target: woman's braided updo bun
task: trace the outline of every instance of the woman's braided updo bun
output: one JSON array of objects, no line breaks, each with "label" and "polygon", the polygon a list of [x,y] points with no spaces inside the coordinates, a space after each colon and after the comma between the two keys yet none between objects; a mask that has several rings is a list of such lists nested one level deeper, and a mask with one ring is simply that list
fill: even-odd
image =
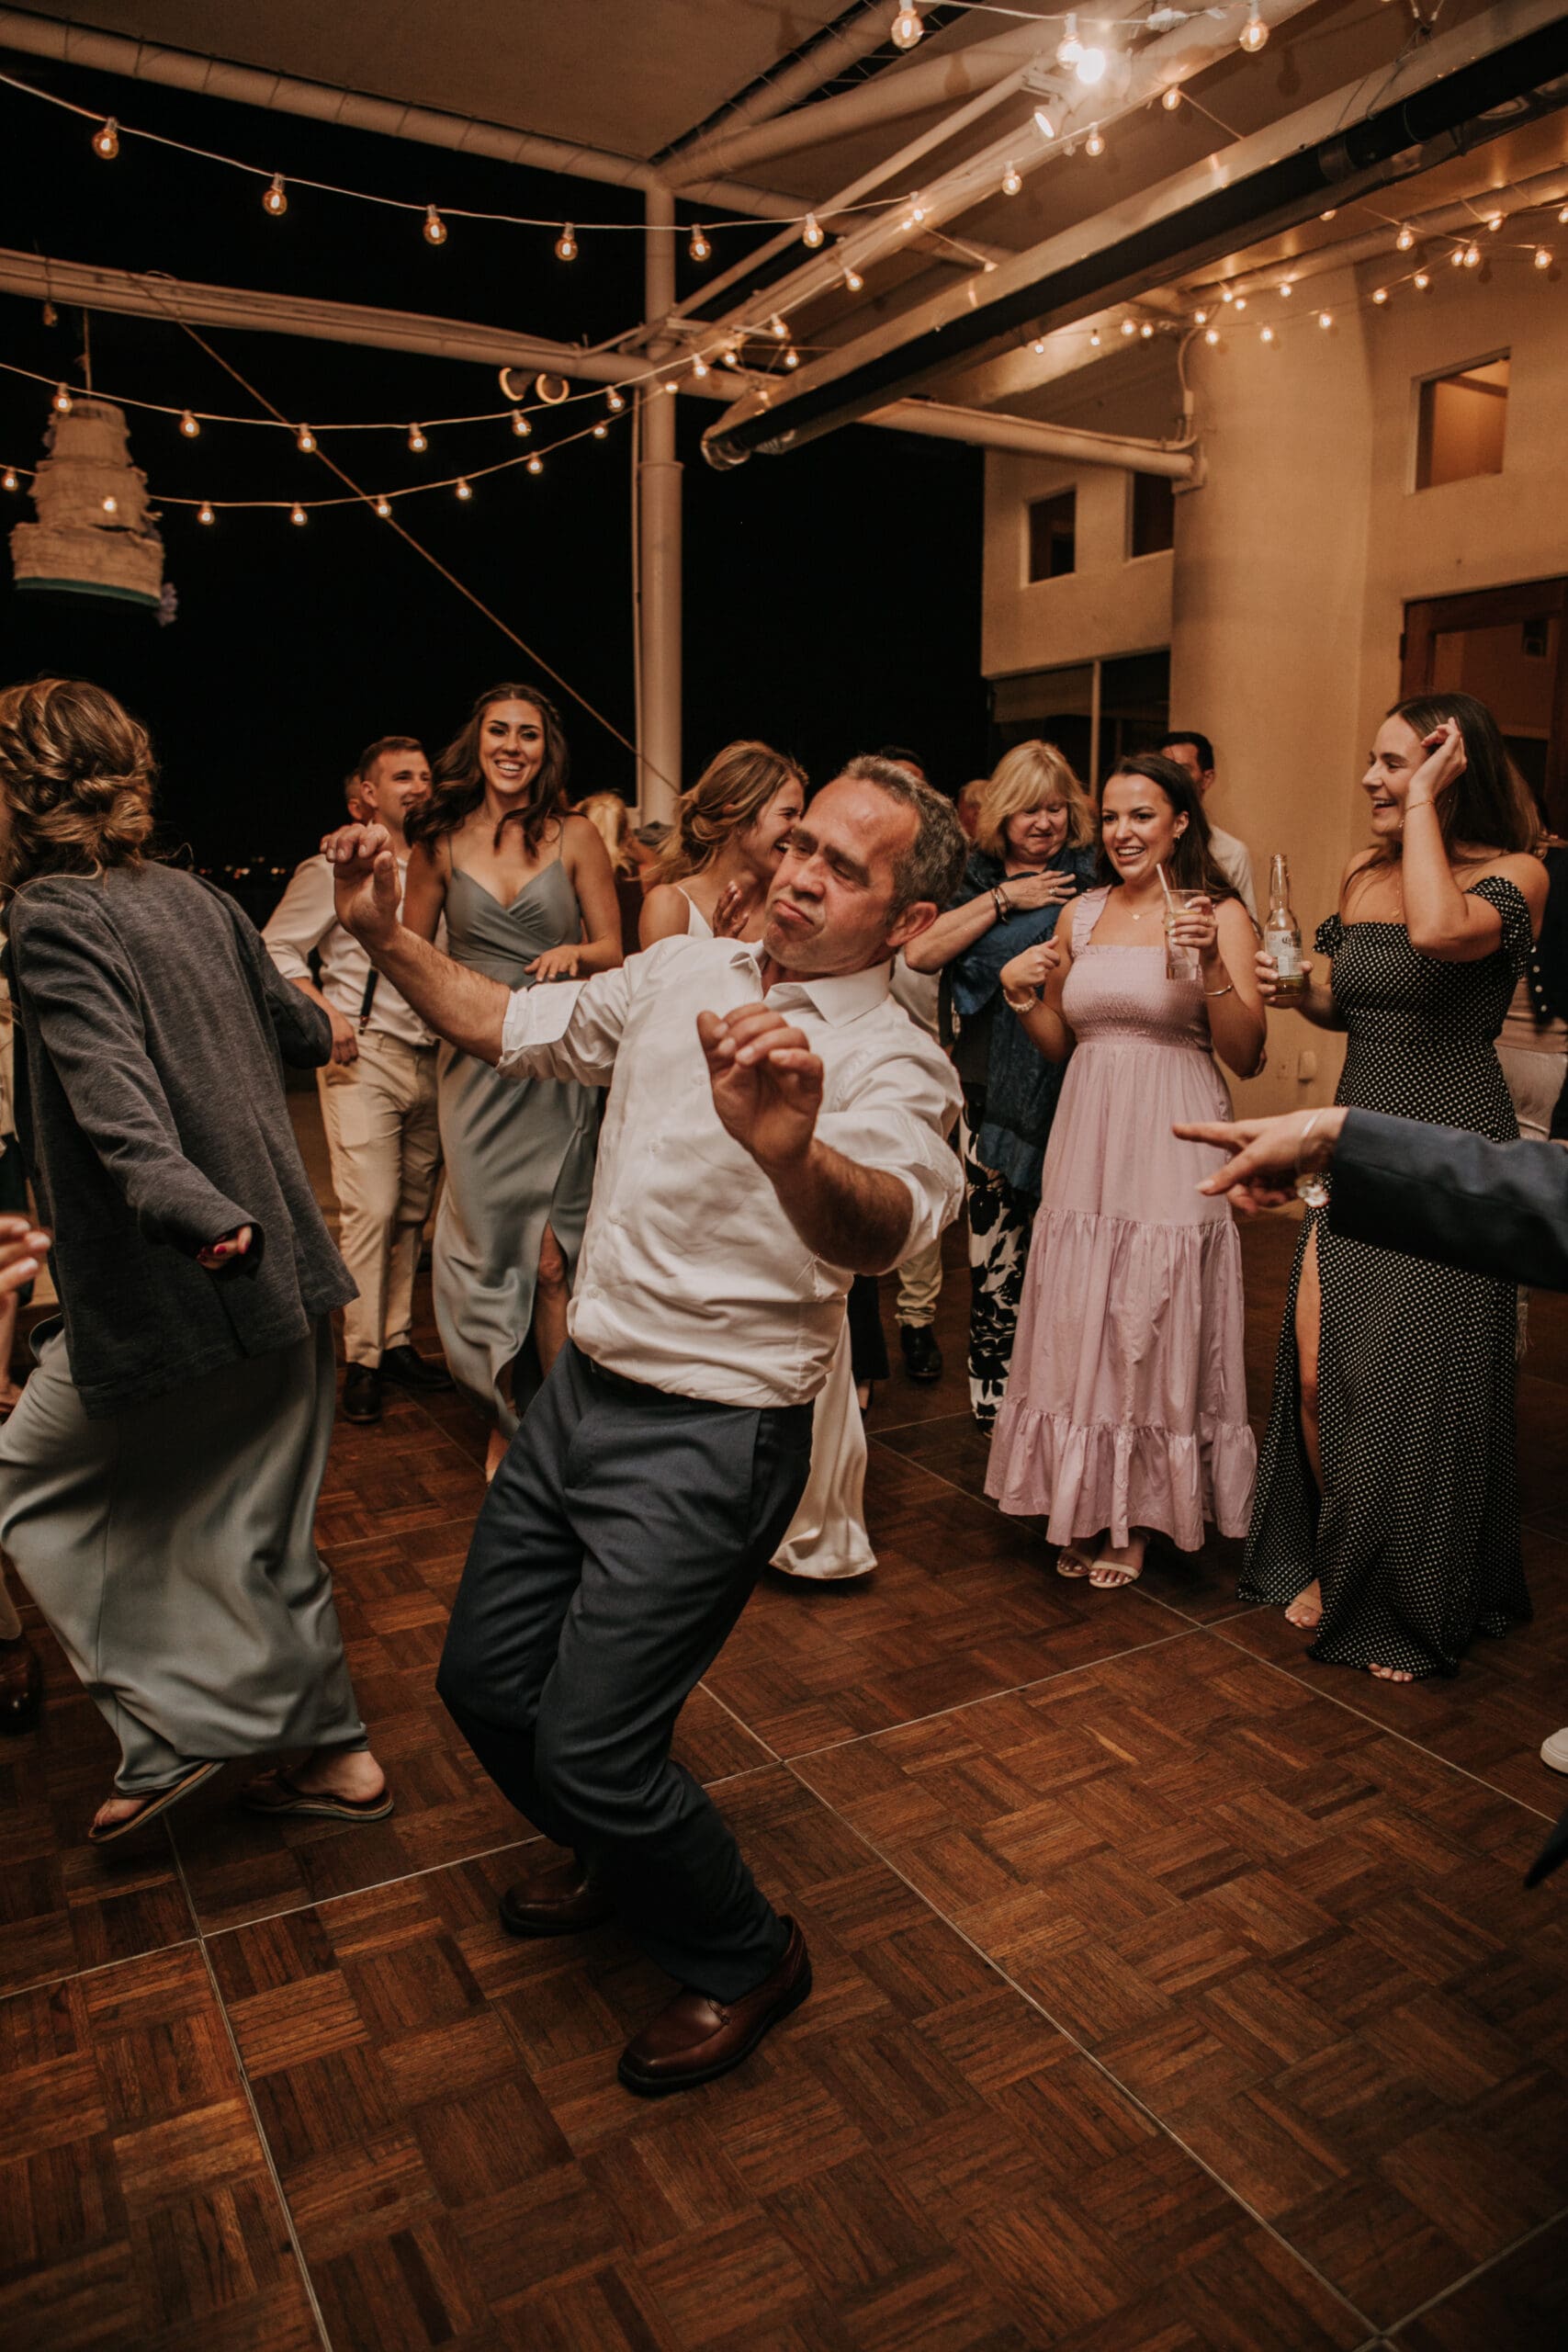
[{"label": "woman's braided updo bun", "polygon": [[52,873],[97,874],[110,867],[142,864],[153,831],[152,787],[155,770],[149,736],[111,695],[86,681],[48,678],[0,691],[0,795],[5,796],[6,821],[0,843],[0,889],[12,894],[35,876]]}]

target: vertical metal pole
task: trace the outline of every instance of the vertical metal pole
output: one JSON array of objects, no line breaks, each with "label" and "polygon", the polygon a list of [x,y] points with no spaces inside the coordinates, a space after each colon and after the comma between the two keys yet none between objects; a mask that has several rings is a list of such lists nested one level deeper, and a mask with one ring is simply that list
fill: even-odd
[{"label": "vertical metal pole", "polygon": [[[676,398],[653,384],[639,390],[640,461],[638,466],[640,709],[638,796],[643,819],[670,820],[682,780],[682,469],[676,456]],[[646,197],[645,316],[651,324],[669,315],[675,300],[674,199],[664,191],[649,191]]]}]

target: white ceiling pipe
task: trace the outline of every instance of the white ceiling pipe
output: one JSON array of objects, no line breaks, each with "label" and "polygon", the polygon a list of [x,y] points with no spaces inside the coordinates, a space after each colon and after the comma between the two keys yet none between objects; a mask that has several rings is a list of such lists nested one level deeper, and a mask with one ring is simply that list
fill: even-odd
[{"label": "white ceiling pipe", "polygon": [[[1036,95],[1043,95],[1057,136],[1046,142],[1030,119],[919,191],[920,208],[931,228],[943,226],[995,195],[1009,163],[1025,177],[1058,157],[1070,138],[1081,135],[1092,120],[1106,126],[1154,100],[1168,85],[1186,81],[1235,49],[1235,26],[1246,21],[1247,8],[1237,4],[1224,14],[1221,28],[1205,16],[1147,45],[1130,58],[1123,53],[1112,60],[1104,81],[1089,90],[1059,72],[1049,78],[1061,95],[1049,96],[1047,76],[1037,77]],[[829,254],[818,254],[768,289],[769,305],[784,315],[839,288],[847,267],[863,273],[887,253],[909,242],[903,216],[883,216],[852,229]],[[1259,17],[1276,28],[1313,5],[1313,0],[1260,0]],[[739,311],[716,322],[721,329],[738,322]]]},{"label": "white ceiling pipe", "polygon": [[[644,162],[486,122],[145,42],[8,7],[0,7],[0,46],[61,62],[346,127],[645,192],[665,185],[658,170]],[[682,191],[693,200],[761,218],[794,219],[802,209],[797,200],[727,180],[708,180]]]},{"label": "white ceiling pipe", "polygon": [[[1119,356],[1125,359],[1131,351],[1147,351],[1148,340],[1123,337],[1120,326],[1125,317],[1153,325],[1168,342],[1172,328],[1181,322],[1175,296],[1163,293],[1142,296],[1137,303],[1114,306],[1087,314],[1070,326],[1057,329],[998,359],[957,371],[942,381],[941,390],[960,404],[986,411],[998,403],[1035,392],[1083,370]],[[1099,345],[1090,343],[1091,333],[1100,334]]]},{"label": "white ceiling pipe", "polygon": [[[1022,252],[993,274],[951,288],[802,367],[776,408],[782,430],[790,406],[807,390],[832,382],[908,344],[937,336],[949,324],[1085,262],[1154,224],[1171,220],[1236,177],[1347,131],[1365,116],[1388,108],[1397,92],[1405,100],[1472,61],[1557,22],[1562,0],[1501,0],[1491,10],[1403,54],[1398,66],[1363,76],[1236,142]],[[744,421],[757,405],[742,399],[715,430],[721,433]],[[769,291],[775,305],[784,310],[786,283]],[[1277,15],[1292,13],[1304,0],[1286,0]],[[1140,67],[1154,60],[1163,42],[1142,53]],[[940,183],[921,201],[927,206],[942,196]]]},{"label": "white ceiling pipe", "polygon": [[[740,159],[792,153],[975,95],[1056,45],[1057,28],[1032,23],[999,35],[893,67],[858,88],[810,104],[781,118],[730,132],[721,131],[700,151],[706,168],[730,170]],[[684,159],[667,168],[673,183],[685,188]]]},{"label": "white ceiling pipe", "polygon": [[897,401],[867,416],[863,422],[976,446],[1079,464],[1111,467],[1182,481],[1194,478],[1196,457],[1190,447],[1079,429],[925,401]]},{"label": "white ceiling pipe", "polygon": [[818,40],[796,61],[762,81],[728,110],[722,122],[705,133],[682,140],[660,160],[659,169],[670,176],[671,186],[707,168],[709,152],[716,141],[750,125],[775,118],[809,96],[838,74],[880,49],[889,37],[886,0],[872,0],[856,17]]}]

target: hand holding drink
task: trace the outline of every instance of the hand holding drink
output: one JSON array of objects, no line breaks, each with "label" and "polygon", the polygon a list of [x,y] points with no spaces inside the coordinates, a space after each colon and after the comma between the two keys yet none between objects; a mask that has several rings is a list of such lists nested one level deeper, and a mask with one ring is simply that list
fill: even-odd
[{"label": "hand holding drink", "polygon": [[1271,862],[1269,907],[1259,968],[1266,960],[1269,967],[1269,1000],[1285,1005],[1300,1003],[1306,996],[1308,969],[1302,959],[1302,933],[1291,908],[1288,864],[1284,855],[1277,853]]}]

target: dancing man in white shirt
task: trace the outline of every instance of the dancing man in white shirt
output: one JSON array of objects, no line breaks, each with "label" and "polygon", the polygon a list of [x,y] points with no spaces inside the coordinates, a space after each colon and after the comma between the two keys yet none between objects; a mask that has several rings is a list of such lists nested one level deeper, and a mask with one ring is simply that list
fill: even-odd
[{"label": "dancing man in white shirt", "polygon": [[518,1809],[578,1860],[569,1882],[526,1881],[502,1899],[502,1923],[521,1936],[570,1933],[616,1914],[642,1947],[683,1989],[622,2052],[620,2080],[643,2096],[684,2088],[725,2074],[810,1991],[810,1965],[798,1927],[772,1909],[710,1798],[669,1756],[679,1709],[721,1648],[792,1515],[808,1474],[812,1409],[840,1338],[850,1276],[887,1272],[938,1236],[959,1204],[960,1176],[945,1138],[958,1104],[951,1066],[889,997],[892,956],[946,904],[964,865],[964,842],[947,802],[889,762],[863,757],[818,793],[784,848],[760,942],[669,940],[591,981],[511,992],[400,929],[391,844],[375,829],[347,827],[333,843],[340,917],[432,1028],[503,1071],[608,1087],[597,1176],[563,1351],[499,1469],[477,1523],[440,1669],[439,1690],[484,1766]]},{"label": "dancing man in white shirt", "polygon": [[[446,1366],[422,1358],[411,1341],[414,1285],[422,1238],[440,1168],[435,1037],[374,968],[361,945],[335,918],[332,867],[320,853],[299,865],[263,934],[278,971],[327,1011],[333,1027],[333,1059],[317,1076],[333,1182],[341,1214],[340,1248],[360,1294],[344,1310],[345,1378],[342,1408],[348,1419],[371,1423],[380,1419],[385,1379],[421,1393],[451,1388]],[[389,735],[370,745],[344,786],[351,815],[384,827],[397,864],[400,900],[406,872],[405,817],[432,789],[429,764],[416,739]],[[320,985],[312,978],[308,958],[319,956]]]}]

